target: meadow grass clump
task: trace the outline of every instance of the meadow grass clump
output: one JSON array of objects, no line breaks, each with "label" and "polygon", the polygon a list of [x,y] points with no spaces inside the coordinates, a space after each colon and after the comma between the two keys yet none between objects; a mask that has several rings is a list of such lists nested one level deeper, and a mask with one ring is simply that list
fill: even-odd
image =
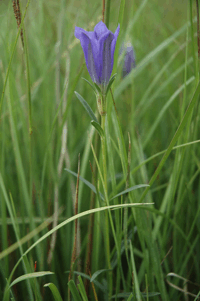
[{"label": "meadow grass clump", "polygon": [[2,1],[0,3],[0,71],[0,232],[0,300],[6,301],[11,300],[81,300],[198,300],[200,296],[200,258],[199,254],[200,244],[199,235],[200,231],[199,148],[199,55],[200,51],[199,34],[199,12],[198,1],[169,1],[161,4],[158,0],[128,1],[94,1],[88,5],[88,1],[18,1]]}]

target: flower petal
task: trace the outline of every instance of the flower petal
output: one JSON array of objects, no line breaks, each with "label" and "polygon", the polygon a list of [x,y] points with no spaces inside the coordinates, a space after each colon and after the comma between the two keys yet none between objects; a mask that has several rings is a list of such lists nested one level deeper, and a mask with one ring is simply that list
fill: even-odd
[{"label": "flower petal", "polygon": [[97,66],[95,65],[97,54],[97,46],[95,42],[94,36],[94,32],[88,32],[81,28],[77,27],[75,27],[75,36],[80,40],[81,44],[84,54],[87,68],[93,82],[95,82],[99,83],[99,80],[97,72]]},{"label": "flower petal", "polygon": [[114,53],[116,42],[119,32],[120,27],[119,25],[114,35],[101,20],[95,27],[93,32],[88,32],[83,29],[79,27],[75,27],[75,36],[80,40],[84,53],[87,68],[91,77],[92,81],[98,84],[102,88],[102,92],[104,93],[112,72],[114,59]]},{"label": "flower petal", "polygon": [[99,42],[99,51],[100,57],[99,55],[100,62],[99,75],[100,83],[104,85],[102,86],[106,86],[108,83],[112,72],[113,64],[113,58],[111,52],[111,47],[114,36],[112,32],[108,31],[107,34],[102,37],[101,38]]},{"label": "flower petal", "polygon": [[105,34],[109,31],[105,24],[101,21],[94,27],[94,32],[97,39],[99,40],[101,36]]},{"label": "flower petal", "polygon": [[131,72],[131,71],[135,66],[135,55],[133,47],[129,41],[125,46],[123,45],[125,55],[124,56],[123,65],[122,76],[124,77]]}]

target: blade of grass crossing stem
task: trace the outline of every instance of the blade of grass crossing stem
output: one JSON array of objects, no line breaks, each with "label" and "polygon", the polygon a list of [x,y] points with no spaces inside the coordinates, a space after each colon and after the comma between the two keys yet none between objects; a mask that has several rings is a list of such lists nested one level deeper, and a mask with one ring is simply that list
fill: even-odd
[{"label": "blade of grass crossing stem", "polygon": [[95,279],[101,274],[108,271],[112,271],[112,269],[102,269],[97,271],[91,276],[90,281],[90,282],[94,282]]},{"label": "blade of grass crossing stem", "polygon": [[[168,157],[172,150],[179,137],[183,130],[193,110],[194,106],[196,102],[199,97],[200,89],[200,82],[199,82],[194,94],[189,104],[185,114],[174,136],[169,146],[160,163],[154,174],[151,179],[149,183],[150,187],[153,184],[163,166]],[[149,189],[150,188],[146,188],[146,189],[142,195],[140,201],[140,202],[143,200],[147,193]]]},{"label": "blade of grass crossing stem", "polygon": [[138,279],[135,263],[134,258],[132,245],[130,240],[129,242],[130,253],[131,259],[132,269],[133,277],[134,281],[133,279],[133,284],[135,287],[134,291],[136,292],[136,300],[140,301],[142,300],[140,291]]},{"label": "blade of grass crossing stem", "polygon": [[145,184],[138,184],[140,185],[136,185],[125,190],[116,195],[110,199],[110,201],[114,199],[115,198],[116,198],[125,194],[127,194],[132,191],[137,189],[139,188],[148,187],[151,185]]},{"label": "blade of grass crossing stem", "polygon": [[56,286],[52,283],[48,283],[43,286],[45,287],[49,287],[49,288],[51,291],[54,297],[55,301],[63,301],[63,299],[62,299],[58,290]]},{"label": "blade of grass crossing stem", "polygon": [[[79,179],[95,193],[95,194],[99,194],[101,198],[103,201],[105,200],[103,194],[99,193],[94,185],[85,179],[83,177],[79,176]],[[73,175],[73,176],[78,177],[78,174],[66,168],[65,169],[66,171]]]}]

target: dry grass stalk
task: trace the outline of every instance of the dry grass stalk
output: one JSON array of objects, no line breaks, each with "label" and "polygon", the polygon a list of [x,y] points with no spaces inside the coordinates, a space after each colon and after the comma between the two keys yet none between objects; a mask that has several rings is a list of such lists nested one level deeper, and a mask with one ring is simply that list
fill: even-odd
[{"label": "dry grass stalk", "polygon": [[[21,13],[19,0],[13,0],[13,7],[15,18],[16,19],[18,28],[20,27],[21,23]],[[21,34],[20,32],[21,38],[21,39],[23,47],[24,47],[23,29],[21,29]]]}]

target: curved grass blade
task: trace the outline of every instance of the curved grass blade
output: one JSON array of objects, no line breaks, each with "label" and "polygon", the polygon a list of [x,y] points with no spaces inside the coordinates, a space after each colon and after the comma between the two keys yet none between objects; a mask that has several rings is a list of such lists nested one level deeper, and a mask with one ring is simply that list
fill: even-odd
[{"label": "curved grass blade", "polygon": [[43,286],[45,287],[49,287],[54,297],[55,301],[63,301],[63,299],[62,299],[58,290],[56,286],[52,283],[48,283]]},{"label": "curved grass blade", "polygon": [[48,271],[45,272],[45,271],[42,272],[37,272],[23,275],[17,278],[10,284],[9,288],[10,288],[14,285],[24,280],[26,280],[32,278],[36,278],[48,275],[51,275],[55,273]]},{"label": "curved grass blade", "polygon": [[95,93],[96,95],[97,91],[93,85],[86,79],[82,77],[82,79],[88,83]]},{"label": "curved grass blade", "polygon": [[110,199],[110,201],[117,197],[118,197],[129,192],[143,187],[147,187],[151,185],[145,184],[139,184],[141,185],[136,185],[125,190],[116,195]]},{"label": "curved grass blade", "polygon": [[[110,209],[121,209],[127,207],[134,207],[144,209],[143,206],[146,207],[146,205],[151,205],[155,203],[130,203],[128,204],[124,204],[114,205],[102,207],[97,208],[88,210],[80,213],[74,216],[73,216],[62,222],[58,225],[49,231],[40,238],[34,243],[32,244],[18,261],[14,267],[10,275],[5,289],[4,298],[3,300],[6,300],[9,288],[9,284],[12,278],[15,271],[19,264],[23,259],[23,257],[27,254],[35,247],[41,242],[44,240],[56,231],[73,221],[84,216],[86,216],[93,213],[104,211]],[[2,257],[2,253],[0,253],[0,260]]]},{"label": "curved grass blade", "polygon": [[102,269],[97,271],[96,271],[92,276],[90,280],[90,282],[93,282],[96,278],[98,276],[102,273],[104,272],[111,271],[113,270],[111,269]]}]

